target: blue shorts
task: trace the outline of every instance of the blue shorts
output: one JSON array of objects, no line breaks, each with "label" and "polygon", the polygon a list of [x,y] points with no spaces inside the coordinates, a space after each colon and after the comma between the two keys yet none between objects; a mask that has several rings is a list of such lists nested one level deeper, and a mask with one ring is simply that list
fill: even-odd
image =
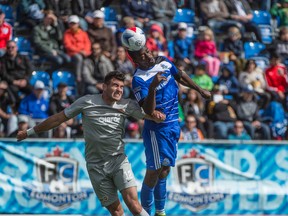
[{"label": "blue shorts", "polygon": [[177,148],[178,142],[180,135],[180,127],[178,121],[177,123],[173,123],[163,127],[163,126],[153,130],[144,128],[142,133],[144,142],[146,159],[146,168],[148,169],[155,170],[159,169],[163,166],[175,166],[175,162],[177,155]]}]

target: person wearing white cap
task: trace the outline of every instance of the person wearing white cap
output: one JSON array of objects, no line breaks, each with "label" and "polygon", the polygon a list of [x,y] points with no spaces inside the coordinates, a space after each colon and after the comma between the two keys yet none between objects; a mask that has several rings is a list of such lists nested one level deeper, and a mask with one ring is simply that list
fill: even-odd
[{"label": "person wearing white cap", "polygon": [[100,10],[97,10],[92,13],[93,19],[93,24],[89,27],[87,32],[92,43],[92,44],[95,42],[99,42],[101,45],[102,50],[103,54],[111,60],[115,60],[117,48],[116,39],[111,29],[105,26],[104,23],[105,14]]},{"label": "person wearing white cap", "polygon": [[72,59],[72,61],[75,67],[74,68],[74,72],[77,78],[77,81],[80,82],[81,80],[81,73],[83,65],[83,62],[84,58],[85,58],[91,54],[91,43],[89,39],[88,34],[79,27],[79,23],[80,19],[77,15],[71,15],[68,19],[69,27],[70,28],[65,31],[63,41],[66,52]]},{"label": "person wearing white cap", "polygon": [[[31,126],[40,122],[49,116],[48,110],[49,108],[49,99],[45,97],[44,98],[44,93],[45,85],[42,81],[38,80],[34,85],[33,88],[33,92],[29,95],[28,95],[21,100],[18,112],[20,114],[26,115],[31,117]],[[47,137],[47,133],[39,136]]]}]

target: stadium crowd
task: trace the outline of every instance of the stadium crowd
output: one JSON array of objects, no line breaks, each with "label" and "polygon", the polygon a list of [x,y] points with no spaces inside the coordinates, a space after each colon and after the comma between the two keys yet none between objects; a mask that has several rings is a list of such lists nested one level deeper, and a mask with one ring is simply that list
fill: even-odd
[{"label": "stadium crowd", "polygon": [[[126,74],[124,98],[135,98],[131,89],[131,81],[135,67],[121,44],[121,34],[127,28],[138,26],[145,31],[147,38],[146,45],[152,52],[154,56],[165,56],[178,67],[190,75],[194,82],[203,88],[214,92],[211,100],[204,101],[197,91],[180,87],[179,123],[182,127],[181,141],[198,141],[204,139],[230,139],[247,140],[251,139],[274,140],[287,140],[288,81],[287,77],[288,53],[288,0],[173,0],[123,0],[119,1],[51,0],[0,0],[0,137],[15,137],[19,129],[26,129],[33,126],[49,116],[62,110],[82,95],[100,93],[105,75],[110,71],[118,70]],[[41,134],[36,137],[49,138],[82,138],[81,115],[64,123],[52,132]],[[141,138],[142,120],[128,119],[126,130],[126,138]],[[269,15],[269,23],[261,24],[255,19],[258,11]],[[73,82],[60,78],[66,70]],[[184,11],[190,12],[190,20],[185,19]],[[42,77],[48,77],[48,81]]]}]

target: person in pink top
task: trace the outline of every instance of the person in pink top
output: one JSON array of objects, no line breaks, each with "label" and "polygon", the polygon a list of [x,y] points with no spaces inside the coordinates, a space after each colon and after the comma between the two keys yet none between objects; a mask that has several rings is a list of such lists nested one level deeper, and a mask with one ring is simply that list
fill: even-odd
[{"label": "person in pink top", "polygon": [[90,55],[91,53],[91,43],[87,33],[80,28],[79,26],[79,22],[80,20],[78,16],[74,15],[73,15],[69,17],[68,21],[69,25],[69,29],[66,30],[64,34],[64,47],[66,51],[67,54],[72,57],[72,62],[74,62],[75,66],[75,72],[77,79],[78,82],[82,81],[81,80],[81,73],[83,65],[84,58]]},{"label": "person in pink top", "polygon": [[12,34],[13,30],[11,25],[6,22],[5,21],[5,14],[0,8],[0,57],[4,55],[6,51],[7,42],[12,39]]},{"label": "person in pink top", "polygon": [[155,24],[153,24],[152,26],[151,24],[149,35],[147,38],[146,45],[148,49],[150,49],[153,55],[153,56],[157,57],[158,56],[164,56],[168,57],[168,55],[167,42],[162,29],[159,25]]},{"label": "person in pink top", "polygon": [[209,76],[213,77],[218,75],[219,70],[220,66],[220,61],[217,57],[217,53],[216,44],[214,40],[214,36],[213,32],[210,28],[206,27],[202,32],[201,31],[197,40],[196,39],[195,48],[195,58],[200,61],[202,61],[206,63],[206,70]]}]

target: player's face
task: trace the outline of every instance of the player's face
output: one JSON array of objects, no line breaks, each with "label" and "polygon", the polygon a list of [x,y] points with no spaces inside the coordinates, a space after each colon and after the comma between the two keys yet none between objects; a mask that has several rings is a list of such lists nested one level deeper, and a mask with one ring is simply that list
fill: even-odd
[{"label": "player's face", "polygon": [[124,82],[113,78],[108,85],[104,84],[103,86],[103,90],[108,98],[112,101],[118,101],[122,98],[124,85]]},{"label": "player's face", "polygon": [[147,69],[155,65],[155,60],[150,50],[146,47],[145,47],[139,51],[138,54],[140,55],[137,55],[133,56],[133,61],[137,64],[138,64],[141,69]]}]

